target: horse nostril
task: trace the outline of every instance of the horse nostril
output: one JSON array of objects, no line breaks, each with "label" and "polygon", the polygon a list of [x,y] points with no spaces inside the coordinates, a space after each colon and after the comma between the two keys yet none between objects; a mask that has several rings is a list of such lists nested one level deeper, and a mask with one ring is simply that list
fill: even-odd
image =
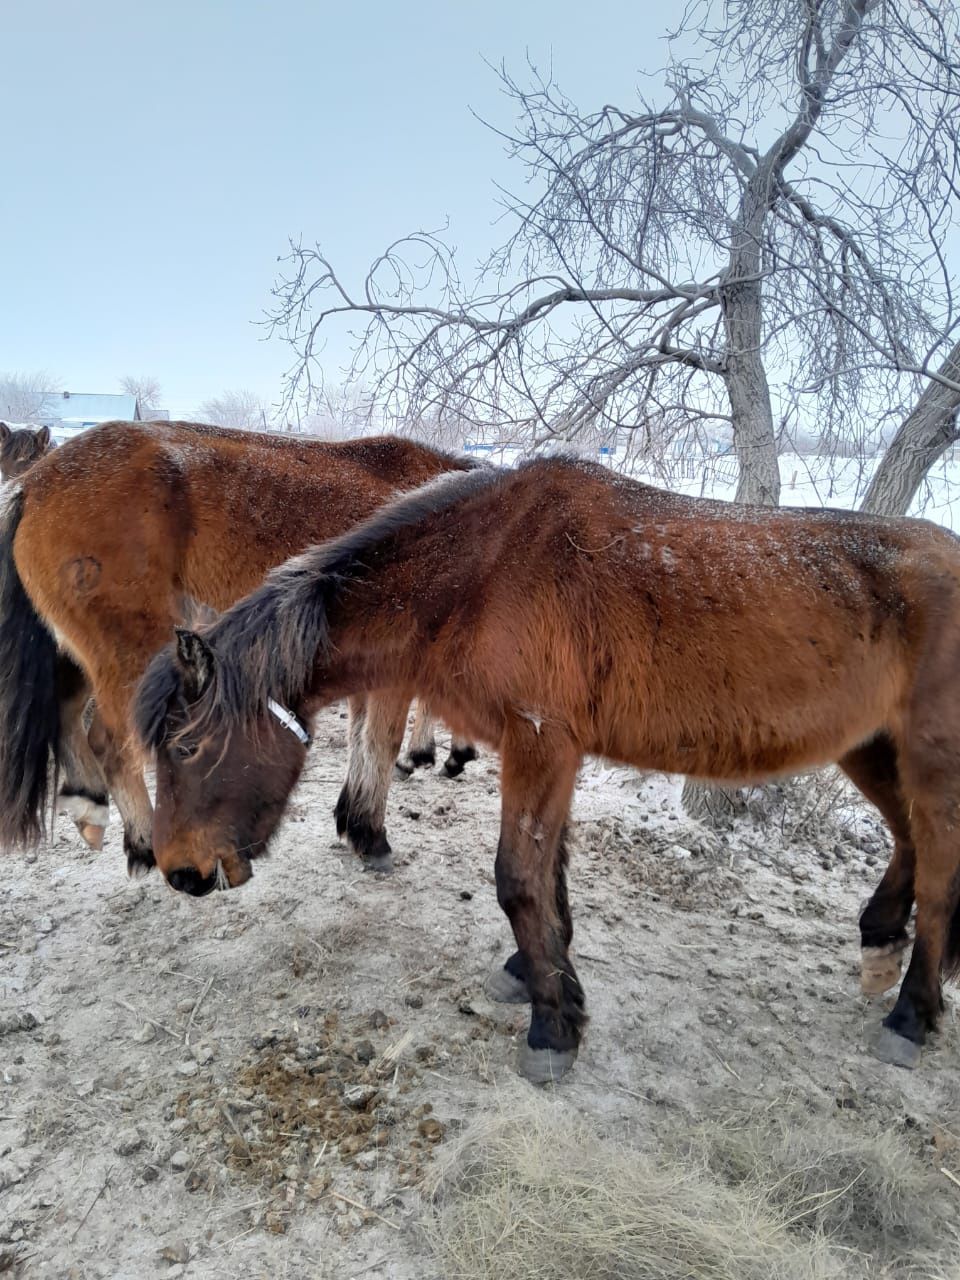
[{"label": "horse nostril", "polygon": [[216,888],[216,873],[204,879],[195,868],[187,867],[178,869],[170,873],[167,878],[171,887],[178,891],[187,893],[193,896],[203,896]]}]

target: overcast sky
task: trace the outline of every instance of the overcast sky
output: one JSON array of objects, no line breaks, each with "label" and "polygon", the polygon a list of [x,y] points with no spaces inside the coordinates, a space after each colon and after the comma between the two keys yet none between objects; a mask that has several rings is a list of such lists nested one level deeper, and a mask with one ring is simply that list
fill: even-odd
[{"label": "overcast sky", "polygon": [[224,389],[244,387],[275,400],[288,353],[278,341],[263,342],[254,322],[267,306],[277,258],[291,234],[318,240],[354,279],[388,241],[407,230],[450,222],[452,237],[471,263],[501,239],[493,180],[514,177],[499,140],[471,116],[471,109],[505,124],[512,116],[486,59],[522,73],[527,51],[581,107],[633,102],[642,71],[662,66],[667,54],[660,37],[670,6],[605,0],[487,0],[483,5],[413,0],[406,4],[288,0],[172,0],[149,6],[117,0],[8,0],[3,13],[3,107],[0,118],[0,372],[47,370],[74,391],[116,391],[124,373],[159,377],[168,407],[181,414]]}]

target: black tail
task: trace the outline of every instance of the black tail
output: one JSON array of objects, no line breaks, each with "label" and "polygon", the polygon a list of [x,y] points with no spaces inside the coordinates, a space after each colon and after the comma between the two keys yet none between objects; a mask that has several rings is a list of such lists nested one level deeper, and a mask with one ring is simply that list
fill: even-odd
[{"label": "black tail", "polygon": [[0,517],[0,849],[35,844],[45,832],[45,816],[51,750],[56,760],[59,745],[60,723],[56,673],[57,650],[54,638],[38,616],[23,587],[13,559],[13,542],[23,511],[23,493],[18,490],[11,495]]},{"label": "black tail", "polygon": [[960,981],[960,901],[958,901],[953,913],[949,927],[947,945],[943,967],[945,975],[948,980]]}]

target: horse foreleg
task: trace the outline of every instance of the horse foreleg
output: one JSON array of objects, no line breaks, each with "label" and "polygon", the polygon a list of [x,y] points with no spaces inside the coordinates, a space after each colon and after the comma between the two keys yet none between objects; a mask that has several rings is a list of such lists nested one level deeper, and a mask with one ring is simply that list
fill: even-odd
[{"label": "horse foreleg", "polygon": [[347,775],[334,808],[334,815],[338,837],[343,838],[347,835],[348,822],[352,801],[352,795],[358,784],[363,750],[363,737],[367,703],[366,694],[350,696],[347,700],[348,717],[347,740]]},{"label": "horse foreleg", "polygon": [[144,780],[142,760],[129,744],[129,735],[113,721],[108,720],[109,711],[98,705],[89,733],[89,743],[100,764],[111,795],[122,818],[124,830],[124,848],[129,875],[136,876],[147,874],[155,865],[152,842],[152,807]]},{"label": "horse foreleg", "polygon": [[401,779],[408,779],[417,768],[434,766],[436,755],[434,720],[425,704],[418,699],[407,755],[397,759],[395,766],[396,776]]},{"label": "horse foreleg", "polygon": [[104,831],[109,818],[109,806],[105,780],[99,764],[90,746],[83,714],[90,697],[90,686],[83,672],[70,658],[62,654],[58,661],[57,674],[61,724],[60,761],[62,776],[57,803],[57,812],[72,818],[85,842],[97,851],[102,848]]},{"label": "horse foreleg", "polygon": [[349,700],[350,716],[348,774],[335,809],[338,834],[346,836],[351,846],[362,858],[365,869],[383,872],[392,871],[391,849],[385,833],[385,812],[390,780],[401,743],[409,709],[409,696],[391,691]]},{"label": "horse foreleg", "polygon": [[915,854],[908,810],[902,794],[896,747],[887,736],[881,735],[850,753],[840,761],[840,765],[864,796],[876,806],[887,823],[895,842],[893,856],[878,886],[860,917],[861,945],[861,987],[865,995],[879,995],[897,984],[900,978],[903,953],[909,941],[907,928],[914,898]]},{"label": "horse foreleg", "polygon": [[585,1019],[583,992],[568,953],[573,930],[566,889],[566,853],[563,834],[580,758],[574,745],[564,732],[521,719],[509,725],[501,742],[502,776],[502,807],[501,830],[495,869],[498,901],[511,923],[518,949],[492,984],[495,994],[498,980],[509,998],[522,999],[522,983],[531,1001],[531,1022],[520,1062],[520,1072],[537,1084],[559,1079],[575,1062]]}]

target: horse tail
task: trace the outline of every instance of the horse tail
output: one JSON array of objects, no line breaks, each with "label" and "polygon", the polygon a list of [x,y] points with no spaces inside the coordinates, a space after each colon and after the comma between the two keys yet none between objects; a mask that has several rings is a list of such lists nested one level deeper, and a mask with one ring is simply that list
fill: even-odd
[{"label": "horse tail", "polygon": [[948,926],[948,933],[943,965],[945,977],[949,980],[960,981],[960,901],[958,901],[954,909],[953,914]]},{"label": "horse tail", "polygon": [[19,577],[13,554],[14,539],[23,514],[24,498],[21,488],[12,492],[0,517],[0,848],[33,846],[45,833],[45,809],[48,795],[50,755],[57,759],[60,734],[59,700],[57,693],[57,644],[37,613]]}]

